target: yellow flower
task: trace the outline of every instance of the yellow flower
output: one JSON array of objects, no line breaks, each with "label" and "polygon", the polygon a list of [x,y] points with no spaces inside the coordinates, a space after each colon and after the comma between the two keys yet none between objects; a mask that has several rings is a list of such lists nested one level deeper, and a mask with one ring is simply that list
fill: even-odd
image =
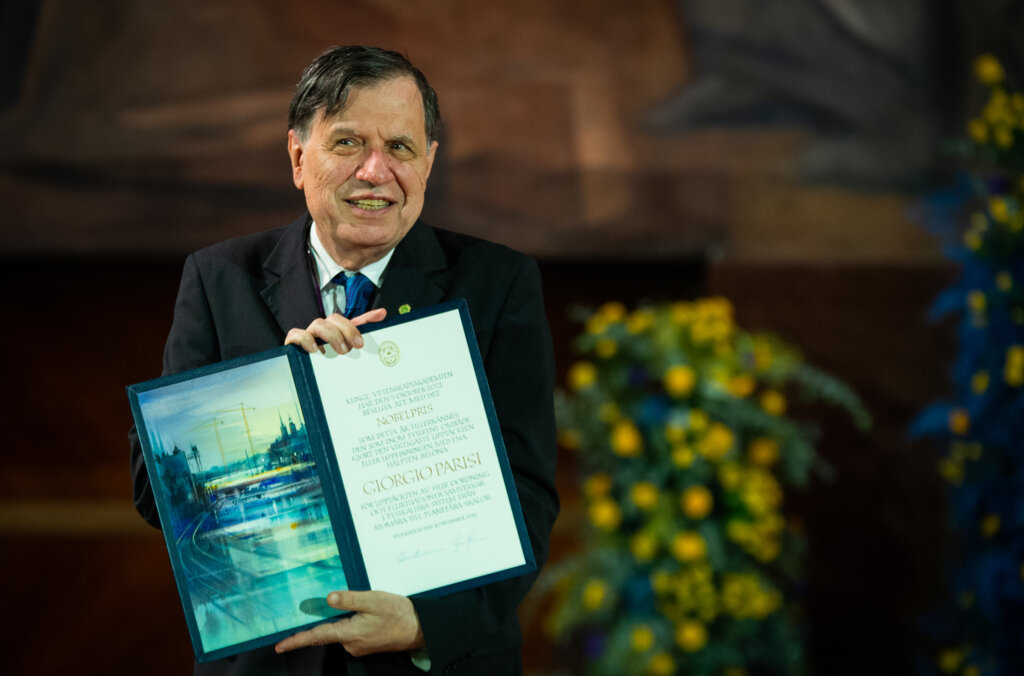
[{"label": "yellow flower", "polygon": [[964,651],[955,649],[947,649],[940,652],[938,659],[938,664],[941,670],[947,673],[952,673],[958,670],[964,658]]},{"label": "yellow flower", "polygon": [[681,444],[673,447],[671,454],[671,459],[674,466],[680,469],[684,469],[690,467],[694,460],[694,451],[688,446]]},{"label": "yellow flower", "polygon": [[967,304],[971,311],[978,313],[984,312],[987,304],[987,299],[985,293],[981,291],[975,290],[967,293]]},{"label": "yellow flower", "polygon": [[765,515],[781,503],[783,495],[782,490],[778,482],[770,472],[759,469],[752,469],[744,479],[741,491],[741,498],[751,512],[757,515]]},{"label": "yellow flower", "polygon": [[754,366],[756,372],[763,372],[770,367],[773,361],[773,352],[771,343],[766,339],[762,337],[755,337],[753,340]]},{"label": "yellow flower", "polygon": [[636,482],[631,489],[631,498],[635,505],[639,508],[646,511],[653,509],[656,505],[658,500],[659,494],[658,488],[653,484],[649,482]]},{"label": "yellow flower", "polygon": [[621,510],[618,504],[614,500],[602,497],[594,501],[591,505],[588,511],[591,522],[597,527],[602,530],[611,531],[617,528],[621,521]]},{"label": "yellow flower", "polygon": [[987,86],[992,86],[1001,83],[1004,78],[1004,72],[1000,63],[996,57],[990,53],[986,53],[976,58],[974,64],[974,70],[978,81]]},{"label": "yellow flower", "polygon": [[675,558],[684,563],[697,561],[703,558],[706,554],[706,543],[703,537],[698,533],[694,531],[681,531],[675,535],[672,544],[672,553]]},{"label": "yellow flower", "polygon": [[629,420],[622,420],[615,424],[611,436],[611,446],[614,453],[622,457],[636,457],[641,455],[643,443],[639,430],[633,422]]},{"label": "yellow flower", "polygon": [[650,576],[650,581],[652,589],[656,592],[660,594],[671,591],[674,587],[673,576],[663,570],[654,571]]},{"label": "yellow flower", "polygon": [[1001,526],[1001,518],[999,514],[989,514],[983,518],[980,524],[980,531],[984,538],[991,538],[998,532]]},{"label": "yellow flower", "polygon": [[1009,215],[1010,211],[1008,202],[1005,198],[996,196],[989,199],[989,210],[994,220],[1001,223],[1006,223],[1009,219]]},{"label": "yellow flower", "polygon": [[765,437],[760,437],[752,440],[749,445],[748,450],[748,456],[752,464],[764,467],[769,467],[775,464],[779,458],[779,446],[778,442],[771,438]]},{"label": "yellow flower", "polygon": [[728,613],[738,618],[748,618],[763,619],[780,608],[782,603],[782,595],[776,590],[762,587],[757,576],[747,573],[728,573],[723,576],[722,589],[723,606]]},{"label": "yellow flower", "polygon": [[684,514],[691,519],[702,519],[710,513],[713,507],[714,501],[710,490],[702,485],[694,485],[684,490],[680,497],[680,505]]},{"label": "yellow flower", "polygon": [[585,585],[582,592],[582,604],[585,609],[589,611],[593,611],[598,609],[602,606],[607,595],[608,588],[606,583],[603,579],[595,578],[591,578]]},{"label": "yellow flower", "polygon": [[983,120],[976,118],[969,120],[967,131],[970,137],[973,141],[979,144],[984,144],[989,140],[988,126]]},{"label": "yellow flower", "polygon": [[586,333],[593,335],[598,335],[604,333],[608,327],[608,323],[606,319],[599,314],[595,314],[588,319],[585,326]]},{"label": "yellow flower", "polygon": [[639,309],[632,313],[628,318],[626,323],[627,331],[631,334],[638,334],[650,328],[654,323],[654,313],[648,309]]},{"label": "yellow flower", "polygon": [[700,432],[707,428],[709,421],[708,415],[703,411],[699,409],[693,409],[689,411],[688,424],[689,428],[695,432]]},{"label": "yellow flower", "polygon": [[604,472],[601,472],[590,475],[584,482],[583,489],[584,494],[589,497],[596,497],[606,495],[609,491],[612,485],[612,479],[610,475]]},{"label": "yellow flower", "polygon": [[691,304],[686,302],[676,302],[671,305],[670,310],[670,315],[672,322],[678,325],[684,325],[690,322],[693,316],[693,309]]},{"label": "yellow flower", "polygon": [[596,314],[608,322],[614,322],[621,321],[626,315],[626,307],[620,302],[606,302],[598,308]]},{"label": "yellow flower", "polygon": [[944,459],[939,461],[938,468],[940,475],[949,483],[953,485],[960,485],[964,477],[963,465],[959,462],[949,459]]},{"label": "yellow flower", "polygon": [[673,444],[677,444],[683,442],[685,438],[685,428],[677,423],[667,423],[665,430],[665,434],[666,440]]},{"label": "yellow flower", "polygon": [[965,409],[953,409],[949,414],[949,429],[953,434],[957,434],[962,436],[966,434],[971,427],[971,417]]},{"label": "yellow flower", "polygon": [[781,596],[776,590],[768,590],[758,587],[751,596],[750,603],[750,612],[752,616],[759,619],[763,619],[778,609],[781,604]]},{"label": "yellow flower", "polygon": [[618,349],[618,344],[613,338],[602,338],[595,344],[595,351],[598,356],[605,359],[609,358],[615,355]]},{"label": "yellow flower", "polygon": [[965,665],[965,666],[960,676],[980,676],[981,672],[979,667],[975,665]]},{"label": "yellow flower", "polygon": [[719,483],[727,490],[733,490],[738,487],[743,479],[744,473],[740,466],[735,463],[730,462],[728,463],[723,463],[719,469],[718,475]]},{"label": "yellow flower", "polygon": [[673,397],[680,398],[689,395],[692,391],[696,382],[696,373],[691,367],[684,365],[677,365],[669,368],[664,375],[664,385],[667,392]]},{"label": "yellow flower", "polygon": [[780,416],[785,413],[787,403],[784,395],[776,390],[767,390],[761,395],[760,402],[762,409],[770,415],[776,416]]},{"label": "yellow flower", "polygon": [[964,244],[971,250],[976,251],[981,248],[983,241],[982,235],[978,232],[973,230],[969,230],[964,233],[963,238]]},{"label": "yellow flower", "polygon": [[1024,345],[1012,345],[1007,349],[1004,367],[1004,379],[1007,384],[1013,387],[1020,387],[1024,382]]},{"label": "yellow flower", "polygon": [[582,361],[574,364],[570,369],[568,374],[568,378],[570,386],[573,390],[578,391],[588,388],[596,382],[597,378],[597,369],[591,362]]},{"label": "yellow flower", "polygon": [[699,651],[707,644],[708,638],[706,627],[701,623],[695,620],[685,620],[677,626],[675,634],[675,639],[678,646],[684,651],[690,653]]},{"label": "yellow flower", "polygon": [[1013,146],[1014,140],[1013,130],[1009,127],[1000,125],[995,127],[995,134],[994,134],[996,143],[1000,148],[1007,149]]},{"label": "yellow flower", "polygon": [[999,290],[1005,292],[1009,292],[1013,286],[1013,276],[1007,271],[1001,271],[995,276],[996,285]]},{"label": "yellow flower", "polygon": [[671,676],[676,673],[676,664],[671,654],[664,652],[660,652],[653,656],[647,666],[647,673],[653,676]]},{"label": "yellow flower", "polygon": [[610,302],[602,305],[595,312],[586,322],[585,331],[592,335],[598,335],[605,332],[608,328],[610,324],[622,321],[626,314],[626,308],[622,303],[616,302]]},{"label": "yellow flower", "polygon": [[697,300],[697,310],[698,314],[711,318],[722,320],[731,320],[733,313],[733,308],[732,304],[727,298],[718,296]]},{"label": "yellow flower", "polygon": [[983,370],[975,373],[971,379],[971,390],[977,395],[983,394],[987,389],[989,385],[989,375],[988,371]]},{"label": "yellow flower", "polygon": [[735,376],[728,380],[726,387],[728,391],[735,396],[739,398],[743,398],[749,396],[754,390],[756,386],[756,382],[752,376],[745,374],[743,375]]},{"label": "yellow flower", "polygon": [[649,534],[641,532],[634,535],[630,540],[629,544],[630,550],[636,560],[642,562],[647,562],[654,558],[658,548],[657,540]]},{"label": "yellow flower", "polygon": [[721,460],[732,448],[734,441],[734,436],[732,430],[722,423],[714,422],[710,426],[706,435],[698,444],[698,451],[705,457],[710,460],[715,461]]},{"label": "yellow flower", "polygon": [[632,630],[630,643],[634,652],[645,652],[653,646],[654,642],[654,634],[650,627],[646,625],[639,625]]}]

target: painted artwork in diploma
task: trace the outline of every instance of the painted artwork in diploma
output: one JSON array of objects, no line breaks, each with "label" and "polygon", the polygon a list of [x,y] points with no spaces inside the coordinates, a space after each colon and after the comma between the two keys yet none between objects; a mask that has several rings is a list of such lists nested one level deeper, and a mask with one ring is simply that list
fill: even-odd
[{"label": "painted artwork in diploma", "polygon": [[206,652],[298,627],[316,619],[301,611],[311,599],[322,598],[330,591],[348,588],[287,357],[280,356],[139,393],[138,398],[157,469],[150,478],[161,485],[163,528],[172,530],[195,621]]}]

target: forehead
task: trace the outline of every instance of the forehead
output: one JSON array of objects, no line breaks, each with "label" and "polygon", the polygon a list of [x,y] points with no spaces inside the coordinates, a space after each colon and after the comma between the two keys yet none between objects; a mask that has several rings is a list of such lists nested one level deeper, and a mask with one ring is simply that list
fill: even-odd
[{"label": "forehead", "polygon": [[365,133],[379,132],[388,135],[399,135],[425,137],[425,115],[420,91],[411,77],[402,76],[371,84],[352,86],[348,91],[345,105],[328,117],[324,107],[318,110],[315,126],[326,132],[341,127]]}]

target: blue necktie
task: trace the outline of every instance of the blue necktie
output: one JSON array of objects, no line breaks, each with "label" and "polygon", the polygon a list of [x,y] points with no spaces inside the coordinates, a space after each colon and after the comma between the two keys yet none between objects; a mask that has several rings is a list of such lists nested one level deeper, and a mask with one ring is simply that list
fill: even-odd
[{"label": "blue necktie", "polygon": [[348,277],[343,271],[333,278],[333,282],[344,286],[346,290],[346,296],[344,316],[350,318],[364,313],[369,310],[370,300],[376,287],[363,273],[357,273]]}]

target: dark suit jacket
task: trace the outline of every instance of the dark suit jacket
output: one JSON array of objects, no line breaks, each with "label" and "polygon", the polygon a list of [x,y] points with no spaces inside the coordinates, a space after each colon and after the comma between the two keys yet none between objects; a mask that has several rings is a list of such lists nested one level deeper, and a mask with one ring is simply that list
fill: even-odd
[{"label": "dark suit jacket", "polygon": [[[374,307],[384,307],[394,317],[403,303],[415,308],[459,298],[466,299],[477,338],[538,566],[546,560],[549,534],[559,507],[554,484],[553,358],[537,267],[531,259],[500,245],[416,223],[397,247],[384,275]],[[223,242],[189,255],[185,263],[172,326],[165,349],[163,371],[165,375],[279,346],[290,328],[307,326],[319,313],[316,289],[308,261],[307,246],[310,218],[307,214],[289,226]],[[501,674],[518,672],[521,635],[515,610],[536,576],[529,575],[440,598],[413,598],[431,658],[431,673]],[[358,661],[335,649],[311,648],[280,657],[269,648],[196,667],[200,674],[322,674],[324,661],[347,660],[349,674],[419,674],[405,653],[377,655]],[[149,481],[137,440],[133,440],[131,458],[136,508],[152,525],[159,525]]]}]

